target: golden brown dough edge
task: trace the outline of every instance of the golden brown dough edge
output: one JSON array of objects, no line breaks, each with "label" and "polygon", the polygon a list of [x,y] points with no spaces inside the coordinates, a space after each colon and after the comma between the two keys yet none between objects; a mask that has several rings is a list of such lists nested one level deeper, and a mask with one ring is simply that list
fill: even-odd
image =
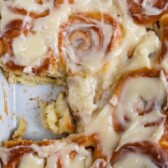
[{"label": "golden brown dough edge", "polygon": [[65,84],[66,78],[65,76],[59,77],[52,77],[45,75],[41,76],[33,75],[26,74],[20,71],[11,71],[5,68],[4,66],[0,65],[2,71],[5,77],[9,83],[21,83],[27,85],[45,84],[53,84],[59,86],[64,86]]}]

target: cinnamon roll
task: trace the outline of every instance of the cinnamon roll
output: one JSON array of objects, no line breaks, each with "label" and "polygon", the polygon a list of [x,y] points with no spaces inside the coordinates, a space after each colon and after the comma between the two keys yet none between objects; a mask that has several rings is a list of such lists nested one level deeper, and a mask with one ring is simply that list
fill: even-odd
[{"label": "cinnamon roll", "polygon": [[[5,29],[6,30],[2,36],[1,40],[2,48],[1,59],[7,69],[15,71],[19,70],[23,71],[25,67],[26,66],[34,64],[32,70],[33,73],[38,74],[43,73],[44,71],[49,69],[49,66],[55,66],[56,62],[56,61],[53,55],[53,51],[49,48],[45,47],[44,40],[39,33],[34,33],[31,29],[32,25],[31,22],[25,24],[24,28],[23,25],[23,21],[21,20],[14,20],[7,25]],[[36,50],[30,58],[29,52],[32,48],[33,49],[31,45],[33,42],[37,42],[35,46]],[[40,65],[38,65],[38,62],[41,61],[41,56],[42,56],[45,55],[44,59]],[[26,57],[25,58],[22,62],[22,57]],[[23,51],[20,50],[20,47],[23,48]],[[16,57],[15,56],[17,55],[17,59],[15,59]],[[27,61],[25,60],[26,58],[27,56]]]},{"label": "cinnamon roll", "polygon": [[[159,71],[154,70],[142,69],[144,70],[139,70],[131,72],[122,76],[118,83],[116,85],[113,96],[111,102],[113,113],[113,124],[115,131],[122,134],[120,141],[119,146],[121,146],[126,143],[130,143],[138,141],[148,141],[146,140],[157,142],[159,141],[164,132],[164,123],[165,121],[164,108],[166,101],[167,94],[166,93],[166,88],[159,74]],[[155,83],[155,85],[152,84]]]},{"label": "cinnamon roll", "polygon": [[[115,131],[119,133],[120,137],[118,145],[112,155],[111,163],[114,168],[123,167],[163,167],[167,168],[167,145],[163,142],[166,142],[167,132],[166,105],[167,89],[165,86],[163,76],[159,76],[159,71],[153,70],[144,69],[142,70],[137,70],[123,75],[117,83],[114,90],[114,94],[111,100],[111,103],[113,111],[113,124]],[[155,83],[155,86],[152,84]]]},{"label": "cinnamon roll", "polygon": [[[2,6],[1,17],[2,15],[1,24],[1,36],[0,41],[1,47],[0,55],[1,55],[0,59],[0,63],[3,68],[3,70],[10,75],[11,70],[14,75],[19,76],[26,79],[31,78],[29,74],[37,76],[37,80],[44,81],[44,84],[48,79],[48,82],[52,82],[53,79],[50,78],[57,70],[56,60],[53,49],[49,46],[46,45],[46,40],[44,36],[43,36],[41,32],[35,30],[34,25],[38,19],[47,17],[49,14],[49,8],[52,2],[46,1],[47,2],[41,1],[29,1],[15,0],[14,2],[8,1],[3,1]],[[13,19],[10,18],[9,15],[13,15]],[[45,78],[41,79],[38,77],[42,76]]]},{"label": "cinnamon roll", "polygon": [[[43,168],[44,167],[48,168],[57,167],[61,168],[76,167],[100,167],[106,167],[106,163],[104,158],[102,157],[101,159],[101,156],[96,154],[100,154],[95,152],[94,148],[92,148],[92,144],[88,138],[82,140],[86,141],[82,145],[82,143],[69,142],[65,140],[66,141],[46,141],[36,142],[32,143],[31,141],[14,142],[10,141],[5,144],[5,149],[4,147],[0,148],[0,157],[2,162],[3,168],[11,167],[16,168],[14,167],[19,167],[21,168],[27,166],[31,166]],[[88,148],[87,146],[86,144],[88,144]]]},{"label": "cinnamon roll", "polygon": [[60,26],[60,30],[58,38],[58,48],[60,60],[61,65],[71,74],[82,74],[82,72],[87,73],[91,72],[95,72],[99,70],[105,66],[104,60],[109,54],[111,52],[117,47],[121,40],[123,32],[120,23],[111,16],[105,13],[94,11],[92,12],[82,12],[74,13],[69,17],[68,21]]}]

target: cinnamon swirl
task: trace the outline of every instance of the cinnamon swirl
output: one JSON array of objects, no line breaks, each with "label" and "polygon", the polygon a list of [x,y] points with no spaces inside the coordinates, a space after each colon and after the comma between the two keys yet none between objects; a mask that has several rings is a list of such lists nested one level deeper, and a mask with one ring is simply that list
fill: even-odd
[{"label": "cinnamon swirl", "polygon": [[154,23],[160,19],[164,14],[168,12],[168,4],[167,0],[127,0],[128,6],[130,13],[131,16],[136,23],[141,24],[150,24]]},{"label": "cinnamon swirl", "polygon": [[[109,53],[115,48],[117,47],[120,42],[122,38],[122,34],[123,34],[121,25],[114,18],[109,15],[105,13],[97,12],[86,12],[84,13],[75,13],[70,16],[67,22],[61,25],[60,28],[61,30],[58,37],[59,42],[58,47],[60,57],[60,61],[70,74],[76,73],[79,74],[83,71],[86,73],[89,71],[93,71],[99,70],[103,67],[102,63],[104,59],[104,57],[108,57]],[[97,64],[96,70],[92,69],[95,67],[91,64]],[[106,34],[108,31],[108,37]]]}]

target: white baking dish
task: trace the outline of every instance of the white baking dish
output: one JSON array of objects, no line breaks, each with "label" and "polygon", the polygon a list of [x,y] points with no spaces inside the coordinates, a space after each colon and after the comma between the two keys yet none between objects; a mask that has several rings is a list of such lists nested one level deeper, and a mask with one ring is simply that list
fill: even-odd
[{"label": "white baking dish", "polygon": [[42,99],[43,100],[47,101],[55,98],[56,95],[61,88],[60,88],[56,86],[49,85],[27,86],[20,84],[8,84],[1,71],[0,72],[0,140],[1,142],[9,139],[13,131],[16,129],[18,122],[17,118],[22,117],[27,121],[28,125],[27,130],[24,136],[27,139],[40,140],[48,138],[54,138],[55,136],[51,133],[43,128],[40,121],[38,104],[38,100]]}]

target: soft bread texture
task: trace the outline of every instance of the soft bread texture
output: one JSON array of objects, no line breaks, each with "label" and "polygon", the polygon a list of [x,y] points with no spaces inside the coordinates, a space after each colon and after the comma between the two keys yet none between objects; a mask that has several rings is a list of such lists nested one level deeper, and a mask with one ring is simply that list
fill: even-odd
[{"label": "soft bread texture", "polygon": [[22,73],[18,72],[11,72],[3,70],[3,72],[5,76],[8,81],[9,82],[13,84],[18,83],[18,82],[29,86],[29,85],[33,85],[44,84],[44,85],[49,84],[54,84],[60,86],[64,86],[65,84],[65,79],[61,78],[55,78],[57,79],[48,77],[32,76]]},{"label": "soft bread texture", "polygon": [[76,128],[75,124],[73,120],[73,117],[66,101],[65,100],[64,95],[63,93],[59,93],[59,94],[57,97],[55,102],[48,102],[50,103],[42,102],[42,101],[39,103],[41,111],[41,114],[40,114],[42,122],[45,128],[51,131],[55,134],[71,133],[75,132]]}]

